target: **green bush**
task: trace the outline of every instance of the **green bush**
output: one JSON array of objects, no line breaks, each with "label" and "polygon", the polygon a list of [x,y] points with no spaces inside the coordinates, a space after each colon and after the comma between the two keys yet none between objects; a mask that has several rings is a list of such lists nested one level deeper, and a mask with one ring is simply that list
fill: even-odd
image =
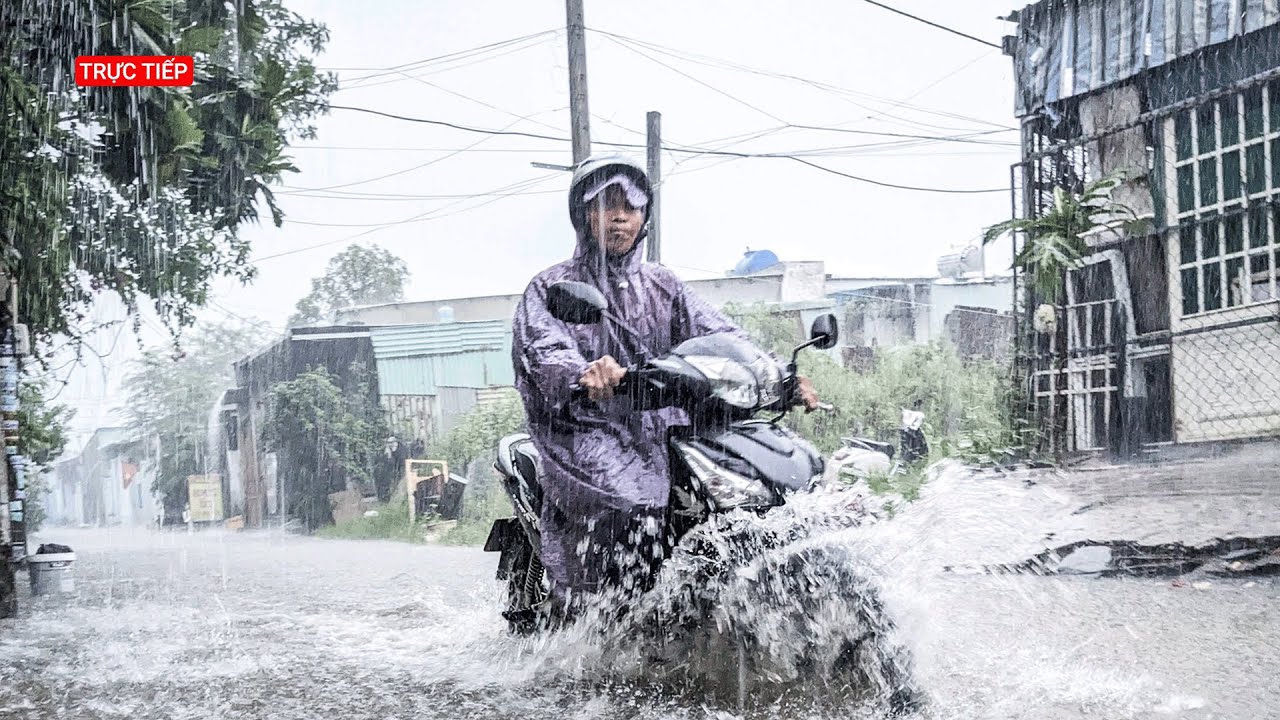
[{"label": "green bush", "polygon": [[[828,454],[840,446],[840,437],[859,436],[897,444],[902,408],[917,409],[925,414],[925,431],[934,458],[949,456],[976,462],[1010,456],[1013,447],[1023,446],[1010,414],[1013,387],[1008,368],[988,360],[962,358],[950,344],[938,343],[875,349],[870,371],[852,371],[822,352],[803,352],[799,360],[800,372],[809,378],[822,399],[835,407],[834,413],[791,414],[789,424]],[[763,304],[727,307],[728,313],[763,347],[784,356],[802,339],[802,329],[795,313],[773,311]]]},{"label": "green bush", "polygon": [[340,523],[319,528],[315,534],[320,537],[334,539],[374,539],[395,540],[416,543],[423,543],[426,526],[424,520],[420,518],[410,524],[407,500],[402,497],[399,501],[388,504],[380,504],[370,509],[378,511],[379,515],[372,517],[360,517]]}]

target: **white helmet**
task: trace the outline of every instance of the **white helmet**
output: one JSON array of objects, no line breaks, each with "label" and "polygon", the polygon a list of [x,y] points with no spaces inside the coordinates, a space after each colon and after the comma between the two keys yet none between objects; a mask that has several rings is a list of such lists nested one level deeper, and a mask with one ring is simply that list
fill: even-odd
[{"label": "white helmet", "polygon": [[586,216],[587,202],[584,198],[587,189],[617,174],[623,174],[630,178],[649,200],[644,206],[644,222],[641,233],[641,237],[645,236],[652,202],[652,190],[645,167],[631,159],[617,154],[601,154],[590,156],[575,166],[569,193],[568,207],[571,223],[580,234],[586,226]]}]

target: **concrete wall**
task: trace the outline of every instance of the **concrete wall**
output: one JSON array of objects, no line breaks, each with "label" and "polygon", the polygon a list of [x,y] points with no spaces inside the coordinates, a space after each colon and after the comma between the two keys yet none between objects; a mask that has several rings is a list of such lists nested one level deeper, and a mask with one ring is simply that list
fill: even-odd
[{"label": "concrete wall", "polygon": [[[714,306],[721,307],[731,302],[742,303],[799,302],[823,299],[827,292],[825,266],[822,261],[784,262],[781,268],[750,276],[691,280],[686,283],[694,292]],[[510,320],[520,299],[520,294],[407,302],[346,309],[337,313],[335,324],[394,325],[440,322],[439,310],[446,306],[453,308],[454,320],[458,322],[493,320]]]},{"label": "concrete wall", "polygon": [[519,294],[397,303],[341,310],[337,314],[335,324],[394,325],[436,323],[440,321],[439,310],[447,306],[453,309],[454,320],[460,322],[495,320],[510,320],[521,297]]},{"label": "concrete wall", "polygon": [[779,301],[784,303],[805,302],[823,299],[827,297],[825,265],[822,261],[783,262],[782,279]]},{"label": "concrete wall", "polygon": [[[1009,348],[1000,345],[1010,343],[1008,314],[1012,307],[1012,282],[1010,278],[993,278],[985,281],[960,281],[942,280],[893,282],[859,286],[862,280],[829,281],[829,287],[839,288],[844,309],[842,315],[847,331],[842,333],[842,345],[848,347],[888,347],[950,339],[962,352],[996,358],[1007,357]],[[978,332],[982,334],[977,337],[965,337],[965,343],[956,343],[957,333]]]},{"label": "concrete wall", "polygon": [[1012,278],[1001,278],[982,282],[952,283],[944,280],[934,283],[930,290],[929,336],[934,339],[947,337],[946,328],[947,317],[954,313],[958,307],[985,308],[1002,313],[1012,312],[1013,300]]},{"label": "concrete wall", "polygon": [[693,292],[715,307],[722,308],[729,303],[748,304],[778,302],[782,293],[783,277],[779,276],[760,276],[691,280],[686,283]]}]

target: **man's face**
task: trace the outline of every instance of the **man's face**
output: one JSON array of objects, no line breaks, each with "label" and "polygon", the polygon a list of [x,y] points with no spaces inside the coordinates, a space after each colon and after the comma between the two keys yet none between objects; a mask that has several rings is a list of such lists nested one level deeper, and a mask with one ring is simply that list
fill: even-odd
[{"label": "man's face", "polygon": [[632,250],[636,243],[643,223],[643,210],[633,207],[627,200],[623,188],[617,185],[611,185],[599,194],[588,206],[587,214],[591,236],[601,243],[609,255],[623,255]]}]

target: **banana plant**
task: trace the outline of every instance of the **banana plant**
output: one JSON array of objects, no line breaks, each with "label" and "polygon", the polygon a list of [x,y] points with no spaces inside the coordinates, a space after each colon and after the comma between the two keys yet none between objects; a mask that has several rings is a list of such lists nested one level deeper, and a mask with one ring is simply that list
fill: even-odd
[{"label": "banana plant", "polygon": [[1075,269],[1089,252],[1087,237],[1109,231],[1131,236],[1147,234],[1150,228],[1150,221],[1137,215],[1133,209],[1112,199],[1114,191],[1128,179],[1128,173],[1116,172],[1090,183],[1078,194],[1071,194],[1061,187],[1054,187],[1052,206],[1041,216],[1008,220],[986,228],[982,237],[985,245],[1010,232],[1025,234],[1025,242],[1012,264],[1030,275],[1030,285],[1044,301],[1055,304],[1061,303],[1064,279],[1068,271]]}]

